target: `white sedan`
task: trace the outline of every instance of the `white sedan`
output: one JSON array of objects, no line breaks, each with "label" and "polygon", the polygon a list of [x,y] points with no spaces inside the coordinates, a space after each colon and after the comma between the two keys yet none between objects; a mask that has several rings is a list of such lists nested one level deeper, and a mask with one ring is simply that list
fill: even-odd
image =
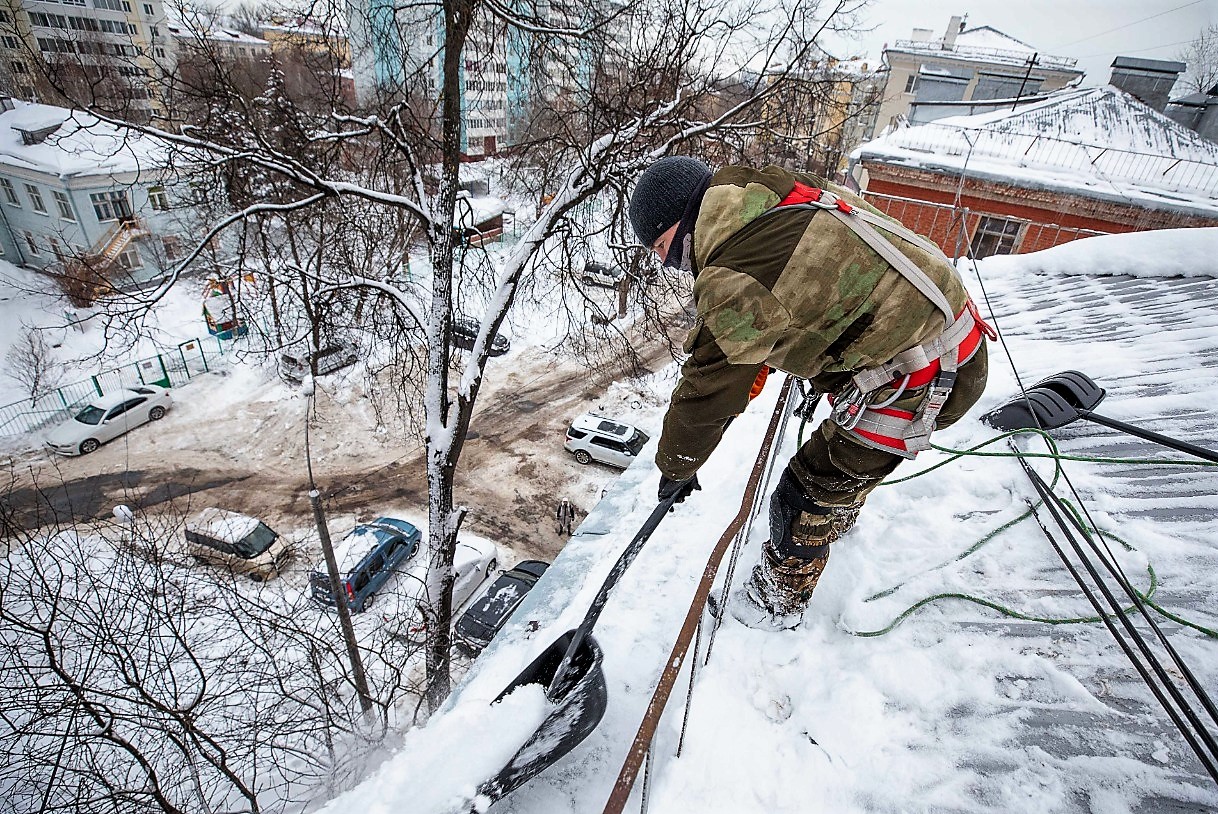
[{"label": "white sedan", "polygon": [[[398,577],[399,604],[395,610],[383,614],[383,619],[392,626],[394,634],[418,643],[425,638],[427,630],[422,609],[426,595],[427,557],[417,558],[412,566]],[[454,566],[455,577],[452,600],[453,620],[457,618],[457,611],[486,580],[498,571],[497,552],[493,544],[477,538],[457,540],[454,555]],[[426,554],[425,548],[419,554]]]},{"label": "white sedan", "polygon": [[95,399],[73,417],[50,432],[44,440],[51,450],[64,455],[81,455],[93,452],[101,445],[143,424],[161,419],[172,405],[172,399],[167,388],[154,385],[141,385],[120,390]]}]

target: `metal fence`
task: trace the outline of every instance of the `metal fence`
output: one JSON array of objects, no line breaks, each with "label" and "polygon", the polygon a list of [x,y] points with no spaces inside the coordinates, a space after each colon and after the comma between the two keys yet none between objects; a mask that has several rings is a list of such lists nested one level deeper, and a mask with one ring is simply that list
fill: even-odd
[{"label": "metal fence", "polygon": [[1151,188],[1211,197],[1218,196],[1218,144],[1211,147],[1202,143],[1189,145],[1189,155],[1153,154],[1005,129],[1002,122],[982,128],[933,122],[893,132],[882,141],[885,149],[898,148],[925,155],[929,159],[976,168],[988,158],[997,158],[1005,163],[1017,156],[1018,165],[1034,172],[1043,172],[1047,181],[1065,171],[1103,181],[1119,179],[1126,185],[1144,184]]},{"label": "metal fence", "polygon": [[13,436],[36,431],[63,420],[94,398],[127,387],[143,384],[153,384],[169,387],[180,385],[195,376],[213,369],[225,350],[220,340],[210,336],[206,340],[194,339],[180,343],[177,348],[93,375],[88,379],[59,387],[34,399],[28,399],[0,407],[0,436]]}]

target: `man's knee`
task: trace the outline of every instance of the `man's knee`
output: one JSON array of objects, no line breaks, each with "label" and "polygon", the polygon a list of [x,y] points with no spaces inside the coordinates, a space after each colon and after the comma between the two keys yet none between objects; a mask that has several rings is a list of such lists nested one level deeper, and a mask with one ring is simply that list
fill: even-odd
[{"label": "man's knee", "polygon": [[786,469],[770,500],[770,544],[767,551],[779,562],[790,559],[811,560],[827,557],[829,545],[853,526],[862,504],[862,498],[838,505],[829,505],[810,497],[791,469]]}]

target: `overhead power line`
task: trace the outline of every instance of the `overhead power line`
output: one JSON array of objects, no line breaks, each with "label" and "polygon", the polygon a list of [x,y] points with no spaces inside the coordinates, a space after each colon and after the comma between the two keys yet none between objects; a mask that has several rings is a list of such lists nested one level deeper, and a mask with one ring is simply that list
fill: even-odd
[{"label": "overhead power line", "polygon": [[1058,49],[1071,45],[1097,38],[1141,23],[1192,6],[1199,4],[1205,0],[1192,0],[1194,1],[1176,7],[1108,30],[1054,47]]}]

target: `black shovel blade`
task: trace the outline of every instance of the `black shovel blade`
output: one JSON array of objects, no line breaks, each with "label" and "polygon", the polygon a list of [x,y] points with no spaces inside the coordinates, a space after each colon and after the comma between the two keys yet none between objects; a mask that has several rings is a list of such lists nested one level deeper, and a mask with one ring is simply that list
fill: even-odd
[{"label": "black shovel blade", "polygon": [[1063,398],[1067,403],[1081,412],[1087,412],[1093,410],[1105,396],[1106,391],[1100,387],[1087,375],[1075,370],[1068,370],[1045,379],[1034,385],[1032,389],[1053,391]]},{"label": "black shovel blade", "polygon": [[[602,666],[603,652],[591,635],[585,635],[561,685],[551,698],[556,707],[501,771],[494,777],[479,786],[478,793],[493,802],[519,787],[559,760],[587,737],[601,721],[607,708],[607,690]],[[572,630],[563,635],[532,662],[501,694],[497,701],[523,685],[537,684],[545,688],[549,686],[576,631]]]},{"label": "black shovel blade", "polygon": [[1006,431],[1029,428],[1056,429],[1080,418],[1080,412],[1055,390],[1047,388],[1034,387],[1026,390],[1026,395],[1017,397],[981,417],[982,421],[995,428]]}]

